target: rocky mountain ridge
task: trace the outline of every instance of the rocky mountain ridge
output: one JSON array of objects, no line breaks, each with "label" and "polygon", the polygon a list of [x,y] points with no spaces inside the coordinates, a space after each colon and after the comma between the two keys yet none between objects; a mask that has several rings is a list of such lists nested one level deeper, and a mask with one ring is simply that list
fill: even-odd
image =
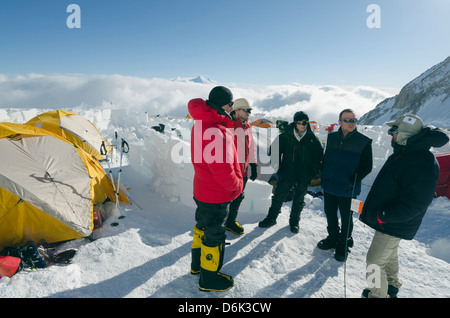
[{"label": "rocky mountain ridge", "polygon": [[403,87],[397,96],[385,99],[381,102],[372,110],[361,117],[360,123],[368,125],[380,125],[401,115],[407,113],[416,114],[424,120],[425,124],[429,124],[440,127],[446,128],[450,128],[450,55],[442,62],[437,64],[426,71]]}]

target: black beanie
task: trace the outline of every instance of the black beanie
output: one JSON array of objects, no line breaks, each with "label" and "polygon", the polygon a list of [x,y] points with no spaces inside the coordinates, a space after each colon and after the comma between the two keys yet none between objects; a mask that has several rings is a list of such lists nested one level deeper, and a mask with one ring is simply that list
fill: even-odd
[{"label": "black beanie", "polygon": [[209,94],[209,97],[207,102],[211,107],[216,108],[220,108],[232,102],[233,98],[232,92],[227,88],[222,86],[218,86],[213,88]]},{"label": "black beanie", "polygon": [[309,118],[307,114],[302,111],[299,111],[294,114],[294,121],[298,121],[305,120],[309,121]]}]

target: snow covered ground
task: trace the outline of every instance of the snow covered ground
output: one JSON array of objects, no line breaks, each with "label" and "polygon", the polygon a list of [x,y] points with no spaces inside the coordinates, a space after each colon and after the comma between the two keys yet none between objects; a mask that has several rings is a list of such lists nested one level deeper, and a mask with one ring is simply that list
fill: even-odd
[{"label": "snow covered ground", "polygon": [[[355,244],[346,263],[338,263],[333,256],[333,251],[323,251],[316,248],[317,242],[326,237],[326,222],[321,199],[306,195],[299,234],[290,233],[288,225],[290,202],[284,205],[276,226],[263,230],[256,225],[265,217],[270,204],[271,186],[266,182],[267,176],[261,175],[259,180],[247,183],[246,196],[237,219],[245,227],[245,234],[239,237],[227,232],[229,245],[226,250],[223,272],[235,276],[235,287],[225,293],[203,293],[198,290],[198,277],[190,275],[190,254],[195,210],[192,198],[192,167],[189,161],[189,142],[192,120],[181,118],[148,118],[146,114],[116,110],[96,109],[79,111],[71,109],[93,122],[105,138],[112,140],[115,131],[130,144],[130,152],[125,161],[121,178],[129,190],[133,205],[120,207],[128,215],[122,220],[108,219],[103,227],[94,232],[96,240],[80,239],[61,245],[61,249],[76,248],[77,252],[71,264],[30,271],[22,271],[10,278],[3,277],[0,281],[0,298],[83,298],[87,297],[118,298],[132,297],[137,298],[327,298],[359,298],[365,286],[365,258],[374,232],[358,220],[358,215],[354,215],[355,226],[353,236]],[[415,240],[400,242],[400,276],[404,283],[398,297],[450,298],[450,201],[443,197],[434,199]],[[373,139],[374,170],[363,182],[363,192],[359,198],[363,201],[377,173],[391,152],[390,139],[384,126],[364,126],[357,128]],[[4,110],[1,120],[22,123],[44,110]],[[265,160],[264,156],[266,135],[272,136],[268,129],[255,129],[254,133],[259,144],[261,159]],[[150,127],[165,124],[165,134],[157,132]],[[318,133],[321,140],[325,140],[326,134],[323,125]],[[433,152],[450,152],[449,144]],[[119,226],[111,226],[112,221],[119,221]]]}]

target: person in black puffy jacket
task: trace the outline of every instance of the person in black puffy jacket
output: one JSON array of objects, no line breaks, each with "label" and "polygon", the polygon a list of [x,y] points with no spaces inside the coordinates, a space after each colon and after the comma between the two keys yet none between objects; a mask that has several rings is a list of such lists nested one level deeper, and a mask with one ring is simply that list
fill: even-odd
[{"label": "person in black puffy jacket", "polygon": [[294,114],[294,122],[288,125],[285,131],[277,137],[271,147],[271,160],[274,159],[271,163],[277,171],[278,180],[268,213],[265,219],[258,223],[260,228],[267,228],[276,224],[276,220],[283,204],[289,195],[292,188],[294,187],[293,194],[293,199],[289,222],[291,232],[298,233],[299,229],[300,214],[304,206],[304,198],[311,180],[317,178],[320,172],[320,168],[323,155],[323,150],[319,140],[311,129],[308,115],[300,110]]},{"label": "person in black puffy jacket", "polygon": [[393,154],[388,158],[378,174],[364,203],[360,219],[364,223],[376,230],[366,258],[367,267],[366,272],[367,283],[369,287],[363,291],[363,297],[374,298],[396,297],[401,284],[398,275],[399,268],[398,261],[398,252],[399,242],[403,239],[409,240],[413,239],[434,196],[439,174],[439,166],[435,157],[430,151],[430,147],[443,147],[449,140],[447,134],[437,128],[430,126],[424,127],[423,122],[418,116],[408,114],[400,117],[396,121],[385,123],[391,127],[388,132],[392,137]]}]

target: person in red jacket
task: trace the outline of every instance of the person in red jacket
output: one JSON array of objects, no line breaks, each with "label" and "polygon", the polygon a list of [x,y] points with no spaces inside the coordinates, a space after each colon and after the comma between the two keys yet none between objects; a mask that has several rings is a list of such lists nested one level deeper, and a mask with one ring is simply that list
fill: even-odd
[{"label": "person in red jacket", "polygon": [[[252,109],[246,98],[240,98],[235,100],[233,107],[234,117],[235,115],[234,128],[235,142],[243,178],[243,187],[245,188],[249,174],[251,180],[254,181],[257,177],[257,162],[255,145],[250,124],[247,122]],[[244,232],[244,228],[236,220],[240,205],[245,195],[243,191],[237,198],[230,203],[229,213],[226,225],[226,229],[237,235],[242,235]],[[251,174],[248,173],[249,164]]]},{"label": "person in red jacket", "polygon": [[223,264],[225,245],[225,224],[228,214],[230,202],[240,195],[243,189],[243,182],[241,170],[234,141],[233,122],[230,114],[233,103],[233,95],[228,88],[221,86],[212,88],[207,101],[199,98],[190,100],[188,104],[189,113],[195,122],[191,132],[191,158],[194,169],[193,192],[196,205],[194,234],[192,246],[191,274],[200,274],[199,287],[200,291],[226,291],[233,287],[234,282],[232,277],[219,272]]}]

